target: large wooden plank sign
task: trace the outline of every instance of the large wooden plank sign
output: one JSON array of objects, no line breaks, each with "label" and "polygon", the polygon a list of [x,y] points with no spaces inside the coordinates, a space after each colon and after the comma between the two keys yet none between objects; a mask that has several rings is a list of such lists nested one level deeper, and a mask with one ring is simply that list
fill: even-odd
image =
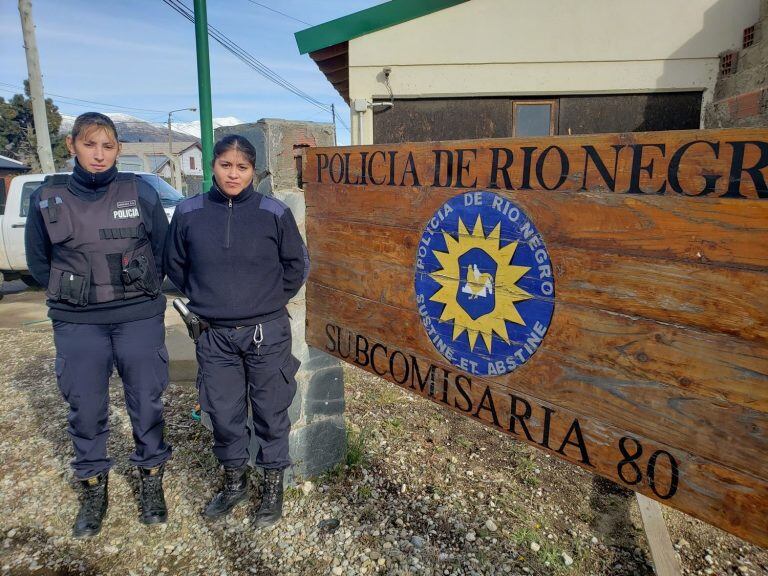
[{"label": "large wooden plank sign", "polygon": [[305,159],[308,240],[313,266],[307,291],[309,343],[463,415],[763,546],[768,546],[768,155],[768,130],[688,131],[308,149]]}]

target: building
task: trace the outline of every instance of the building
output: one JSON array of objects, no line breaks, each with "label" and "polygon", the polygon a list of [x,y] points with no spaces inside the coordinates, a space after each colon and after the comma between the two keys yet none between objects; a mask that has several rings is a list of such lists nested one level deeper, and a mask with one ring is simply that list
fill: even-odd
[{"label": "building", "polygon": [[761,0],[760,19],[755,25],[744,28],[740,49],[726,51],[720,55],[719,77],[715,88],[714,101],[705,108],[705,126],[714,128],[727,127],[768,127],[768,0]]},{"label": "building", "polygon": [[575,3],[563,0],[394,0],[296,33],[299,52],[308,54],[351,107],[352,144],[476,138],[700,128],[704,123],[705,109],[713,102],[721,53],[741,47],[743,31],[758,21],[761,0],[581,0]]},{"label": "building", "polygon": [[0,155],[0,215],[3,215],[6,202],[6,193],[10,186],[10,180],[14,177],[28,172],[32,169],[23,163],[5,156]]},{"label": "building", "polygon": [[150,142],[121,143],[121,151],[118,160],[118,169],[125,171],[135,171],[155,173],[163,178],[176,188],[184,192],[194,185],[195,181],[201,181],[203,176],[202,157],[202,150],[199,142],[179,142],[173,141],[171,147],[171,154],[167,143]]}]

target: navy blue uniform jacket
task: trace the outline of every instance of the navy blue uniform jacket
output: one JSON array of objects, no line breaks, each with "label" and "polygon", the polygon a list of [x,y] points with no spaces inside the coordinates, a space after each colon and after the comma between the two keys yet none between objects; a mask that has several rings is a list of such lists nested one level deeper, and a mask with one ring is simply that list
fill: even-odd
[{"label": "navy blue uniform jacket", "polygon": [[166,245],[166,272],[171,280],[189,299],[189,309],[205,319],[222,326],[253,325],[276,318],[286,313],[286,304],[300,289],[309,274],[308,253],[290,209],[282,201],[258,193],[250,186],[233,198],[225,196],[214,183],[210,191],[186,200],[178,206],[172,220]]}]

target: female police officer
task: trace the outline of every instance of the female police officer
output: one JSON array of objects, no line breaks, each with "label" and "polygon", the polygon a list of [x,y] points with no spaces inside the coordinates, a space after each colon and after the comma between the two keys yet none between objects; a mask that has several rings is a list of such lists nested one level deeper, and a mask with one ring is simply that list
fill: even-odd
[{"label": "female police officer", "polygon": [[202,333],[197,344],[199,398],[202,409],[210,415],[214,434],[214,452],[224,469],[224,487],[205,508],[204,515],[210,518],[222,517],[248,496],[247,470],[249,438],[247,424],[248,400],[252,410],[254,430],[260,447],[254,462],[265,470],[262,500],[255,518],[255,526],[262,527],[276,523],[282,515],[283,471],[290,463],[288,445],[290,422],[287,412],[296,390],[295,376],[299,363],[291,354],[291,333],[286,304],[300,289],[309,272],[308,255],[291,211],[280,201],[256,192],[253,183],[256,151],[247,139],[231,134],[219,141],[214,148],[214,184],[208,193],[188,199],[178,206],[171,223],[166,253],[166,269],[170,278],[189,299],[189,309],[207,322],[210,328]]},{"label": "female police officer", "polygon": [[165,297],[159,292],[163,276],[162,259],[168,223],[155,189],[130,174],[119,174],[115,164],[120,149],[114,124],[106,115],[90,112],[77,117],[67,141],[68,150],[76,157],[73,174],[49,177],[31,197],[25,242],[29,270],[38,282],[47,287],[49,316],[52,320],[56,350],[55,369],[59,387],[70,408],[68,429],[74,445],[73,473],[83,486],[81,506],[72,530],[75,537],[95,536],[100,530],[108,501],[108,472],[113,462],[107,456],[109,401],[109,379],[115,364],[123,382],[127,409],[132,424],[135,449],[129,460],[139,468],[141,483],[141,521],[147,525],[166,521],[167,513],[162,486],[164,464],[171,454],[171,447],[163,441],[162,393],[168,382],[167,354],[164,343]]}]

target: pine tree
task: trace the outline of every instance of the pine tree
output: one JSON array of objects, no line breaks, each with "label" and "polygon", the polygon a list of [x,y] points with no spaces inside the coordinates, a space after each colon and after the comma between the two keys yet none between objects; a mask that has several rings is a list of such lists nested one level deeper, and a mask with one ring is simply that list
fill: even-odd
[{"label": "pine tree", "polygon": [[[0,96],[0,154],[16,159],[31,167],[33,172],[41,172],[39,160],[37,156],[37,144],[34,129],[33,115],[28,82],[25,80],[25,95],[17,94],[6,100]],[[65,163],[69,156],[65,142],[65,137],[59,134],[62,118],[57,107],[49,97],[45,101],[52,149],[56,169],[64,169]]]}]

